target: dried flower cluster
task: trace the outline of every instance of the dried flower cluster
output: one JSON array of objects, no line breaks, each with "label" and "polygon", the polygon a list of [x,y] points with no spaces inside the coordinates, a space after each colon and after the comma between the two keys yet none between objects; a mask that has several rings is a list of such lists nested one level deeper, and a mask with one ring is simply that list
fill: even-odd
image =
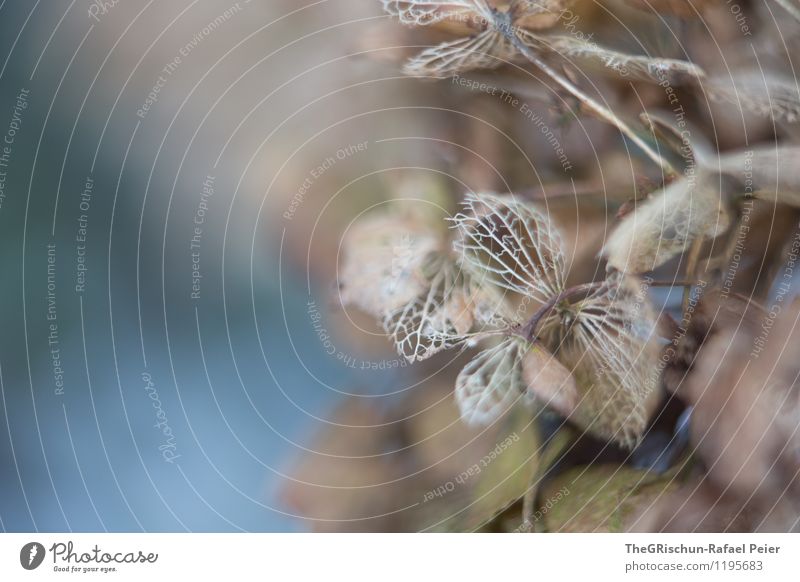
[{"label": "dried flower cluster", "polygon": [[[483,69],[479,86],[497,84],[512,93],[550,104],[559,116],[589,115],[613,127],[657,165],[658,178],[646,173],[641,160],[626,154],[624,168],[634,174],[631,189],[608,196],[606,180],[619,169],[620,137],[599,127],[577,176],[545,171],[551,181],[533,192],[487,180],[465,159],[447,160],[451,172],[468,183],[478,175],[477,192],[457,193],[458,210],[440,215],[395,201],[356,220],[345,233],[339,276],[341,302],[375,316],[398,352],[410,362],[419,362],[451,349],[459,366],[443,366],[414,398],[425,398],[404,422],[421,447],[420,459],[402,458],[414,471],[436,466],[434,483],[421,479],[425,502],[446,483],[473,481],[403,523],[409,529],[478,529],[508,531],[619,531],[624,530],[797,531],[800,483],[797,329],[800,311],[796,288],[800,247],[800,133],[800,91],[789,57],[775,52],[773,9],[788,17],[784,48],[800,47],[800,5],[794,0],[746,4],[740,16],[715,0],[626,0],[623,4],[651,13],[651,21],[716,26],[714,16],[726,16],[728,29],[747,25],[748,49],[697,64],[692,60],[720,39],[670,29],[681,50],[655,57],[603,46],[573,28],[577,13],[584,28],[631,15],[645,23],[646,16],[634,10],[597,10],[572,0],[381,0],[384,10],[411,29],[454,35],[443,43],[441,35],[404,63],[406,75],[434,79]],[[468,455],[476,434],[493,436],[471,452],[483,455],[518,426],[536,427],[504,465],[494,464],[486,483],[464,462],[448,465],[454,449]],[[448,429],[460,432],[437,456],[426,445]],[[457,98],[500,117],[485,94]],[[418,422],[434,405],[448,409],[421,430]],[[464,132],[474,151],[491,135]],[[492,167],[520,170],[493,150]],[[388,463],[381,477],[394,484],[401,469]],[[555,159],[534,138],[526,143],[546,160]],[[556,217],[551,208],[574,197],[573,207]],[[510,134],[539,133],[537,125],[514,127]],[[541,74],[534,81],[518,72],[532,67]],[[511,484],[497,496],[490,495],[499,482]],[[382,515],[396,515],[373,499]],[[369,426],[391,424],[383,415]],[[619,113],[647,109],[636,118]]]},{"label": "dried flower cluster", "polygon": [[[513,197],[487,194],[467,194],[459,212],[449,220],[455,235],[449,247],[444,235],[436,242],[401,218],[392,220],[393,213],[376,214],[357,223],[346,238],[341,283],[343,300],[366,309],[381,318],[385,330],[403,356],[412,362],[470,341],[493,343],[466,365],[457,378],[455,394],[463,419],[470,424],[490,424],[517,402],[548,405],[592,433],[633,447],[646,425],[649,399],[657,387],[647,377],[657,358],[654,318],[646,301],[624,277],[615,274],[603,281],[567,289],[565,260],[558,228],[536,207]],[[388,257],[403,250],[397,242],[413,240],[412,252],[398,269]],[[539,306],[529,320],[524,320],[524,305]],[[370,273],[366,286],[363,273]]]}]

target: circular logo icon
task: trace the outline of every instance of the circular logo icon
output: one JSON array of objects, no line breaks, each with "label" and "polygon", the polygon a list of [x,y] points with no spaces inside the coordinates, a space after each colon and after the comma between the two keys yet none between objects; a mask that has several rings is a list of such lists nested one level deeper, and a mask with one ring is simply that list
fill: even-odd
[{"label": "circular logo icon", "polygon": [[33,570],[40,566],[45,557],[45,549],[43,545],[37,542],[29,542],[23,546],[20,552],[20,562],[23,568],[27,570]]}]

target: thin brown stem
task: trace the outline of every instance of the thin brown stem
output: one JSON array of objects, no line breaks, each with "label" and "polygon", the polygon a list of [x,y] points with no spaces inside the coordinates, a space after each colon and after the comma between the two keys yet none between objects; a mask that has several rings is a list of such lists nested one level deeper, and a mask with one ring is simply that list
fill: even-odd
[{"label": "thin brown stem", "polygon": [[536,480],[538,476],[538,472],[534,470],[528,484],[528,488],[523,497],[522,520],[521,528],[523,528],[523,531],[530,532],[533,530],[533,518],[536,495],[538,488],[536,485]]},{"label": "thin brown stem", "polygon": [[[702,238],[696,238],[692,243],[688,254],[685,274],[688,280],[693,281],[697,281],[697,271],[700,254],[704,241]],[[684,290],[682,302],[682,311],[685,315],[691,296],[691,286],[687,286]]]},{"label": "thin brown stem", "polygon": [[654,281],[647,284],[651,287],[692,287],[695,283],[688,280],[676,280],[674,281]]},{"label": "thin brown stem", "polygon": [[664,172],[669,175],[675,175],[676,171],[671,164],[648,144],[626,123],[606,107],[596,101],[582,91],[574,84],[550,66],[538,55],[520,40],[513,27],[503,22],[497,22],[496,26],[521,54],[581,102],[601,119],[615,126],[634,143],[650,158],[661,167]]}]

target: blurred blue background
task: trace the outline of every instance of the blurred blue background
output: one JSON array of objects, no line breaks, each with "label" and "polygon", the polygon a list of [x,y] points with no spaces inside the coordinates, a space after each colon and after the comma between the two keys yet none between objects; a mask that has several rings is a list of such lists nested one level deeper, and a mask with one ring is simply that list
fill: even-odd
[{"label": "blurred blue background", "polygon": [[[305,8],[291,1],[116,1],[0,1],[0,139],[10,135],[0,220],[1,285],[0,526],[4,531],[278,531],[306,529],[302,520],[290,517],[280,499],[286,465],[302,448],[314,418],[324,416],[350,377],[348,369],[326,357],[306,314],[309,297],[325,309],[327,288],[313,263],[319,261],[297,242],[309,239],[311,222],[288,222],[281,217],[306,172],[339,147],[364,140],[369,120],[334,126],[381,96],[367,89],[327,97],[364,74],[359,60],[334,60],[363,27],[360,3],[318,2]],[[344,163],[327,177],[353,174],[367,159]]]}]

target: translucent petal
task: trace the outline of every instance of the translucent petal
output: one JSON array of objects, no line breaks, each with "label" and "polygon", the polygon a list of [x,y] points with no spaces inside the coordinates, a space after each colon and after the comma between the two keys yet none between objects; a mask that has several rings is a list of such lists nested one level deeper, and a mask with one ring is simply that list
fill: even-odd
[{"label": "translucent petal", "polygon": [[485,0],[382,0],[384,10],[390,14],[398,17],[403,24],[414,25],[428,25],[447,20],[455,20],[480,19],[485,21],[491,17],[491,11]]},{"label": "translucent petal", "polygon": [[521,361],[527,348],[527,344],[518,338],[508,338],[496,346],[481,352],[461,370],[456,380],[455,396],[463,421],[470,425],[487,425],[497,419],[522,397],[525,386],[522,377]]},{"label": "translucent petal", "polygon": [[537,400],[543,404],[552,408],[565,416],[569,416],[574,410],[580,398],[575,380],[570,371],[557,360],[553,354],[540,345],[535,344],[527,352],[522,361],[523,377],[527,387],[526,398]]},{"label": "translucent petal", "polygon": [[447,258],[439,256],[429,261],[422,269],[427,282],[421,292],[405,304],[386,313],[383,322],[384,329],[394,342],[398,352],[412,362],[426,359],[438,352],[453,347],[463,341],[473,326],[473,316],[463,281],[454,265]]},{"label": "translucent petal", "polygon": [[450,42],[446,42],[423,51],[408,61],[404,68],[404,73],[408,75],[444,77],[458,73],[478,69],[491,69],[499,67],[508,62],[514,57],[515,51],[508,41],[499,32],[492,30],[488,30],[474,36],[466,37]]},{"label": "translucent petal", "polygon": [[463,203],[463,210],[451,219],[458,232],[454,247],[464,265],[473,272],[473,276],[499,287],[530,296],[542,301],[546,301],[563,290],[565,271],[561,237],[555,225],[543,214],[532,205],[518,200],[510,196],[500,196],[492,194],[468,194]]}]

